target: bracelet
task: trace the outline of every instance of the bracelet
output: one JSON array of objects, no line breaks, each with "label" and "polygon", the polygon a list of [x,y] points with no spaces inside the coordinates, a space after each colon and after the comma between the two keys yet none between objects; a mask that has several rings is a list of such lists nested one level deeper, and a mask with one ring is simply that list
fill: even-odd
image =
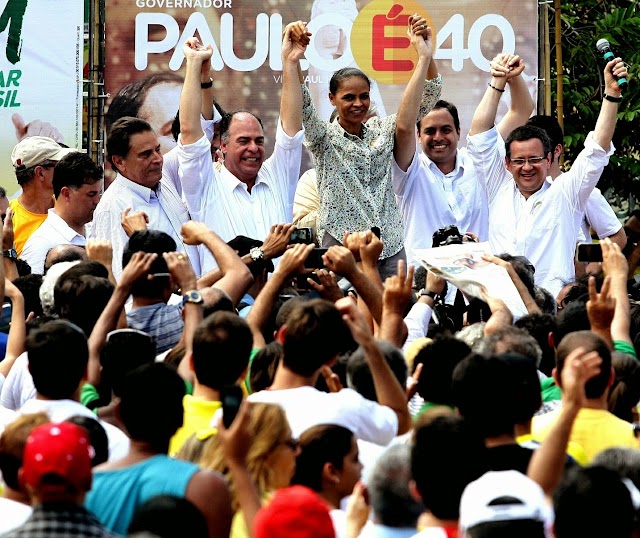
[{"label": "bracelet", "polygon": [[201,89],[208,89],[212,87],[213,85],[213,80],[210,78],[208,82],[201,83]]},{"label": "bracelet", "polygon": [[617,97],[611,96],[605,93],[604,95],[604,99],[609,101],[611,102],[618,103],[622,102],[622,96]]},{"label": "bracelet", "polygon": [[500,89],[494,86],[493,86],[489,81],[488,86],[497,91],[501,93],[504,93],[505,91],[505,89]]}]

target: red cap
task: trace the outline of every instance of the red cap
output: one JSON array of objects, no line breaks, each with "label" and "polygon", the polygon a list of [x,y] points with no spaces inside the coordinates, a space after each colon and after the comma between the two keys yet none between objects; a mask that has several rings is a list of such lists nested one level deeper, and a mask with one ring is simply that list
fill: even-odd
[{"label": "red cap", "polygon": [[335,538],[335,533],[328,506],[315,492],[305,486],[294,486],[277,490],[272,499],[268,504],[259,510],[254,519],[254,528],[255,538],[279,538],[285,536],[289,538]]},{"label": "red cap", "polygon": [[87,432],[82,428],[72,423],[64,422],[60,423],[49,423],[36,427],[29,436],[26,443],[23,457],[22,476],[25,484],[37,490],[40,489],[42,479],[45,475],[54,474],[76,488],[79,492],[86,491],[89,485],[92,470],[91,463],[91,455],[92,449]]}]

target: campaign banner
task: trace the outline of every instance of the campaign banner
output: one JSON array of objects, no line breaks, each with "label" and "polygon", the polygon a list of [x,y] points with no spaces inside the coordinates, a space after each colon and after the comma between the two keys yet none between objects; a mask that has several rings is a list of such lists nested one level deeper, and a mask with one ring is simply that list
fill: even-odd
[{"label": "campaign banner", "polygon": [[[123,87],[153,74],[172,73],[183,74],[185,65],[182,46],[186,39],[195,35],[213,46],[212,68],[217,100],[226,111],[244,107],[257,114],[264,121],[268,156],[272,147],[279,107],[282,77],[280,52],[283,28],[290,22],[300,20],[307,22],[313,35],[302,65],[315,105],[326,119],[332,111],[328,98],[329,80],[333,72],[343,67],[356,65],[372,79],[371,98],[381,116],[396,112],[405,86],[415,65],[416,55],[406,36],[407,19],[413,12],[424,16],[433,29],[437,47],[435,58],[444,80],[443,97],[459,108],[463,143],[474,111],[487,87],[490,60],[500,52],[517,53],[526,60],[525,76],[535,100],[538,54],[537,2],[530,0],[515,2],[511,0],[370,0],[190,0],[110,0],[106,7],[106,88],[112,99]],[[128,92],[128,99],[139,99],[130,108],[149,121],[161,137],[164,150],[175,144],[170,138],[170,123],[178,109],[180,83],[166,79],[162,90],[146,92],[145,82]],[[502,101],[498,119],[506,112],[509,102],[508,91]]]},{"label": "campaign banner", "polygon": [[0,0],[0,126],[0,184],[10,196],[19,189],[10,157],[13,148],[22,137],[32,135],[49,136],[70,147],[81,149],[82,139],[82,93],[84,10],[83,3],[76,0]]}]

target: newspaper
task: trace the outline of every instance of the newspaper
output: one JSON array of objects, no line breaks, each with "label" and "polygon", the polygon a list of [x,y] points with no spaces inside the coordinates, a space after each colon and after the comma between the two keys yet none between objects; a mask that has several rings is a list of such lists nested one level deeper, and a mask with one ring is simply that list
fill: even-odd
[{"label": "newspaper", "polygon": [[502,267],[482,259],[483,255],[491,252],[489,242],[478,243],[470,242],[428,249],[415,249],[414,254],[426,268],[446,280],[469,296],[483,300],[482,291],[493,297],[500,299],[508,306],[515,320],[528,314],[526,307],[507,271]]}]

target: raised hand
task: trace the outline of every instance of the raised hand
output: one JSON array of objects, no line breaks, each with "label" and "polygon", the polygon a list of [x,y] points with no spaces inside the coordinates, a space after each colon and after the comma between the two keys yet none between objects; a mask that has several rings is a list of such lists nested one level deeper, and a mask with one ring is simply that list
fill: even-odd
[{"label": "raised hand", "polygon": [[181,228],[181,235],[185,244],[192,245],[198,245],[202,244],[206,235],[212,231],[203,223],[195,221],[186,221]]},{"label": "raised hand", "polygon": [[426,19],[416,14],[409,16],[407,34],[412,44],[418,53],[420,57],[431,59],[433,52],[433,34],[432,30],[427,24]]},{"label": "raised hand", "polygon": [[294,224],[287,223],[287,224],[273,224],[269,233],[263,242],[262,247],[264,258],[268,260],[279,257],[286,251],[291,235],[296,228]]},{"label": "raised hand", "polygon": [[188,256],[179,252],[163,252],[163,257],[167,264],[168,269],[173,279],[176,283],[183,293],[196,288],[196,276],[190,263]]},{"label": "raised hand", "polygon": [[301,21],[297,21],[287,25],[283,33],[282,51],[281,51],[283,62],[287,62],[297,63],[304,55],[310,40],[311,33],[306,30],[307,23]]},{"label": "raised hand", "polygon": [[147,253],[140,251],[133,254],[128,264],[124,267],[119,280],[118,286],[129,291],[135,281],[148,276],[150,270],[153,262],[157,259],[157,253]]},{"label": "raised hand", "polygon": [[338,284],[334,273],[326,270],[327,269],[317,269],[315,272],[320,282],[318,283],[309,277],[307,281],[312,288],[320,295],[320,297],[331,302],[334,302],[344,297],[344,294]]},{"label": "raised hand", "polygon": [[295,244],[284,253],[274,273],[283,274],[288,277],[303,273],[305,272],[304,262],[314,248],[314,244]]},{"label": "raised hand", "polygon": [[185,58],[204,62],[211,59],[213,51],[211,44],[204,46],[200,43],[199,39],[195,37],[191,37],[184,42],[183,51]]},{"label": "raised hand", "polygon": [[610,331],[611,323],[614,317],[616,303],[616,299],[610,295],[609,291],[611,283],[611,277],[606,275],[599,294],[596,290],[596,280],[594,276],[590,276],[588,281],[589,299],[586,305],[588,315],[592,330],[598,330],[608,332]]},{"label": "raised hand", "polygon": [[397,275],[391,276],[386,279],[383,295],[383,317],[385,312],[393,312],[397,314],[402,314],[411,298],[413,292],[412,287],[414,271],[414,266],[410,265],[408,271],[406,269],[406,262],[403,260],[398,260]]},{"label": "raised hand", "polygon": [[144,211],[138,211],[130,215],[131,208],[127,207],[123,212],[121,216],[121,224],[127,236],[130,237],[136,231],[146,230],[149,222],[149,217]]}]

